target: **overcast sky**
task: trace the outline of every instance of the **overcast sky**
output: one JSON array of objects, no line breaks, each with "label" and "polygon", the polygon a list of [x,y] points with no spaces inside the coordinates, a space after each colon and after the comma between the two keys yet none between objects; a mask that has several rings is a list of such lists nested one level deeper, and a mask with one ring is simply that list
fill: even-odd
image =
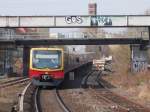
[{"label": "overcast sky", "polygon": [[[90,0],[0,0],[0,14],[3,15],[79,15],[84,15],[88,14],[88,9],[87,11],[88,5],[86,4],[88,4]],[[143,14],[143,13],[145,10],[150,8],[150,0],[94,0],[98,5],[98,14]]]},{"label": "overcast sky", "polygon": [[[87,15],[88,13],[88,4],[90,0],[0,0],[0,15]],[[150,0],[94,0],[97,4],[98,5],[98,9],[97,14],[110,15],[125,14],[129,15],[136,14],[143,14],[145,10],[150,9]]]}]

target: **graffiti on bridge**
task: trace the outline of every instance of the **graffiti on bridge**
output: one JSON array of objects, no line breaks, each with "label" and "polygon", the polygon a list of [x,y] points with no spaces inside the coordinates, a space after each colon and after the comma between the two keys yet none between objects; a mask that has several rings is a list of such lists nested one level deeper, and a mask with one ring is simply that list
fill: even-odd
[{"label": "graffiti on bridge", "polygon": [[112,24],[112,19],[108,17],[102,16],[92,16],[91,19],[91,26],[99,26],[103,25],[104,26],[108,26],[106,25],[111,26]]},{"label": "graffiti on bridge", "polygon": [[75,23],[79,24],[82,24],[83,22],[83,21],[82,17],[78,16],[69,16],[65,17],[65,20],[67,24],[77,24]]}]

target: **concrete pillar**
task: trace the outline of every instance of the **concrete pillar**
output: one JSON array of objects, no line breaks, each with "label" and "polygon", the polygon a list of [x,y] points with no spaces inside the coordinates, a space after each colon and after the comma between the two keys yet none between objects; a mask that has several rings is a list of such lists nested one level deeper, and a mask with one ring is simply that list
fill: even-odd
[{"label": "concrete pillar", "polygon": [[150,44],[150,27],[148,27],[148,31],[149,39],[149,46]]},{"label": "concrete pillar", "polygon": [[131,71],[134,72],[139,72],[147,70],[148,62],[148,53],[146,49],[141,49],[141,45],[131,45]]},{"label": "concrete pillar", "polygon": [[23,76],[28,76],[29,69],[29,65],[30,53],[30,48],[25,46],[24,45],[23,52]]},{"label": "concrete pillar", "polygon": [[11,50],[8,48],[6,48],[5,51],[5,74],[10,75],[12,75],[13,71],[12,67],[13,69],[12,65],[13,66],[11,62],[12,54],[12,50]]}]

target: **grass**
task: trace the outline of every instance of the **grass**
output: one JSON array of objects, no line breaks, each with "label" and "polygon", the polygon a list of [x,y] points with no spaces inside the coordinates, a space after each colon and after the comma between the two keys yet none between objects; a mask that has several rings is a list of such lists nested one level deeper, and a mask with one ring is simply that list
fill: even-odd
[{"label": "grass", "polygon": [[139,73],[134,73],[134,74],[130,72],[130,54],[131,54],[129,46],[121,46],[117,45],[119,46],[109,46],[110,50],[110,53],[113,57],[113,70],[116,72],[108,76],[105,76],[104,78],[113,85],[122,90],[123,90],[122,93],[123,93],[127,92],[125,93],[129,94],[129,98],[132,99],[133,99],[138,102],[145,105],[148,104],[150,104],[150,86],[150,71],[143,71]]}]

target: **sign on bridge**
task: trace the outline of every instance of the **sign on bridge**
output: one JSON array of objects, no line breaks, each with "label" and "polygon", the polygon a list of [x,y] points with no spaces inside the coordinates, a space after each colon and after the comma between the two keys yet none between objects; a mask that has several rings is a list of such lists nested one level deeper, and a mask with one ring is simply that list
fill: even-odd
[{"label": "sign on bridge", "polygon": [[73,27],[77,28],[84,27],[129,27],[136,26],[140,27],[145,26],[150,26],[150,16],[144,15],[115,15],[111,16],[107,15],[87,16],[83,16],[81,15],[79,16],[0,16],[0,27],[41,27],[58,28],[66,28]]}]

